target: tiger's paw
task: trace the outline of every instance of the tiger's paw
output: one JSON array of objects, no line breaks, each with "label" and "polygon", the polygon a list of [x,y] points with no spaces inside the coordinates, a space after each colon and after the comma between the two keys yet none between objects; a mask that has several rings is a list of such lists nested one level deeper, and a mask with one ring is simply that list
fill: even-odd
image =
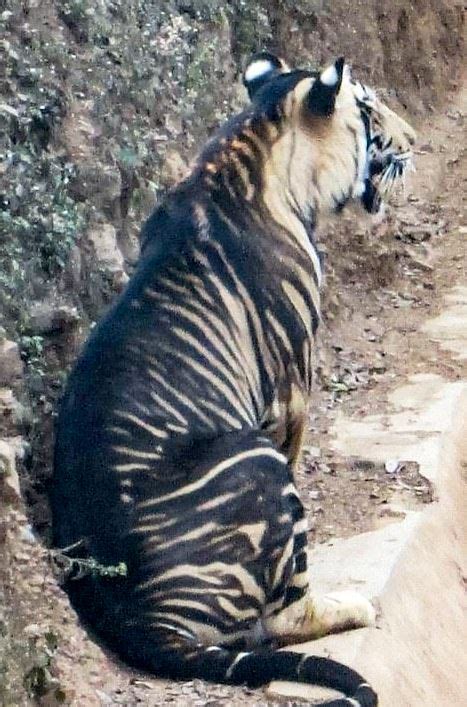
[{"label": "tiger's paw", "polygon": [[353,590],[345,590],[311,597],[308,606],[308,619],[311,623],[311,631],[315,637],[361,627],[374,626],[376,619],[376,611],[371,602],[359,593]]}]

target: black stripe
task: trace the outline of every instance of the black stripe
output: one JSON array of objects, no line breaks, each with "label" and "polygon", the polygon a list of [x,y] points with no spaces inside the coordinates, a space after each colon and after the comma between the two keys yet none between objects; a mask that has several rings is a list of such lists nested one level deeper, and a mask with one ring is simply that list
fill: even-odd
[{"label": "black stripe", "polygon": [[[307,568],[307,557],[306,553],[301,553],[296,557],[295,562],[295,571],[297,574],[305,572]],[[306,546],[306,541],[305,544]]]}]

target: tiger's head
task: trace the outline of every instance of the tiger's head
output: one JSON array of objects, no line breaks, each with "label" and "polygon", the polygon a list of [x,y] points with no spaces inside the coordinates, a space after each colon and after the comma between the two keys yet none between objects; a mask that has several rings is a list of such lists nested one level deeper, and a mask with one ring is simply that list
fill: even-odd
[{"label": "tiger's head", "polygon": [[264,170],[263,198],[271,212],[278,211],[278,184],[282,184],[282,195],[279,202],[285,200],[296,212],[307,213],[312,220],[321,211],[340,211],[349,200],[358,199],[369,213],[377,213],[397,182],[403,180],[412,162],[412,146],[415,141],[415,133],[409,124],[379,100],[374,91],[353,78],[342,57],[321,72],[292,69],[280,58],[263,51],[252,58],[246,68],[243,79],[252,103],[250,125],[261,125],[261,115],[266,119],[261,129],[270,145],[270,150],[264,157]]}]

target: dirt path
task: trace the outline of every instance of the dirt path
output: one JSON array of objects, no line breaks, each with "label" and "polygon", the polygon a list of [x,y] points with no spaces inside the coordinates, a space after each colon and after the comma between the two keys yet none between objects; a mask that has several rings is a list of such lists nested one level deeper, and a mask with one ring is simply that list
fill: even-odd
[{"label": "dirt path", "polygon": [[[308,500],[311,542],[321,542],[335,535],[344,536],[367,530],[385,521],[387,502],[391,493],[384,468],[366,464],[364,449],[360,459],[338,459],[326,443],[327,432],[338,411],[356,416],[386,411],[388,392],[412,373],[438,373],[450,381],[467,377],[467,366],[452,361],[448,353],[435,342],[420,336],[419,330],[425,320],[435,315],[444,305],[444,297],[455,284],[467,283],[467,171],[466,150],[467,88],[464,80],[458,93],[447,102],[444,110],[419,128],[419,146],[416,157],[416,174],[412,177],[407,200],[390,218],[386,231],[381,228],[381,237],[399,240],[397,275],[387,287],[368,293],[364,283],[345,285],[342,300],[351,306],[340,326],[330,337],[326,336],[325,346],[338,347],[341,364],[331,381],[331,392],[320,391],[317,407],[312,410],[309,454],[301,471],[301,485]],[[390,247],[380,255],[382,271],[393,268],[393,251]],[[349,480],[353,490],[349,494]]]},{"label": "dirt path", "polygon": [[[392,520],[387,501],[393,492],[385,469],[366,462],[364,449],[359,458],[339,458],[331,452],[327,434],[338,411],[362,415],[368,410],[385,411],[388,392],[412,372],[433,372],[451,380],[467,377],[467,362],[455,362],[436,342],[420,338],[419,330],[424,320],[435,315],[442,308],[444,295],[457,283],[467,283],[466,210],[467,181],[466,148],[467,89],[465,85],[421,127],[416,173],[410,186],[407,203],[395,210],[388,223],[373,233],[374,263],[384,287],[370,290],[359,269],[349,273],[342,288],[342,312],[331,305],[323,333],[322,352],[332,346],[337,354],[337,363],[329,367],[324,352],[318,373],[326,385],[314,398],[306,456],[298,480],[310,521],[310,544],[371,529]],[[9,537],[7,561],[0,570],[0,577],[7,589],[8,614],[2,619],[17,639],[10,652],[10,660],[27,657],[31,668],[26,679],[35,684],[35,694],[45,693],[40,704],[53,706],[61,701],[75,705],[201,705],[212,707],[266,704],[263,692],[212,685],[199,681],[178,684],[149,678],[118,665],[93,644],[77,625],[67,603],[47,569],[45,550],[32,539],[25,519],[19,510],[11,510],[7,521]],[[4,704],[27,704],[22,687],[24,674],[10,676],[9,696],[18,693],[18,699]],[[428,502],[431,498],[412,494],[409,483],[407,493],[414,504]],[[358,242],[352,217],[348,217],[348,234]],[[409,468],[406,474],[417,474]]]}]

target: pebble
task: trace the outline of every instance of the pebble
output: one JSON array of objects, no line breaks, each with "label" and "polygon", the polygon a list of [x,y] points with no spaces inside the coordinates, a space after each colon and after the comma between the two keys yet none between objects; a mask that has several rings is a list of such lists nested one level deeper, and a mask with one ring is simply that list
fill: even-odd
[{"label": "pebble", "polygon": [[385,464],[385,469],[386,473],[390,474],[394,474],[398,472],[400,469],[400,461],[398,460],[388,460]]},{"label": "pebble", "polygon": [[321,450],[318,446],[304,445],[303,450],[304,454],[314,457],[320,457],[321,455]]},{"label": "pebble", "polygon": [[21,528],[20,533],[20,539],[31,544],[36,544],[37,540],[35,536],[31,525],[29,524]]}]

